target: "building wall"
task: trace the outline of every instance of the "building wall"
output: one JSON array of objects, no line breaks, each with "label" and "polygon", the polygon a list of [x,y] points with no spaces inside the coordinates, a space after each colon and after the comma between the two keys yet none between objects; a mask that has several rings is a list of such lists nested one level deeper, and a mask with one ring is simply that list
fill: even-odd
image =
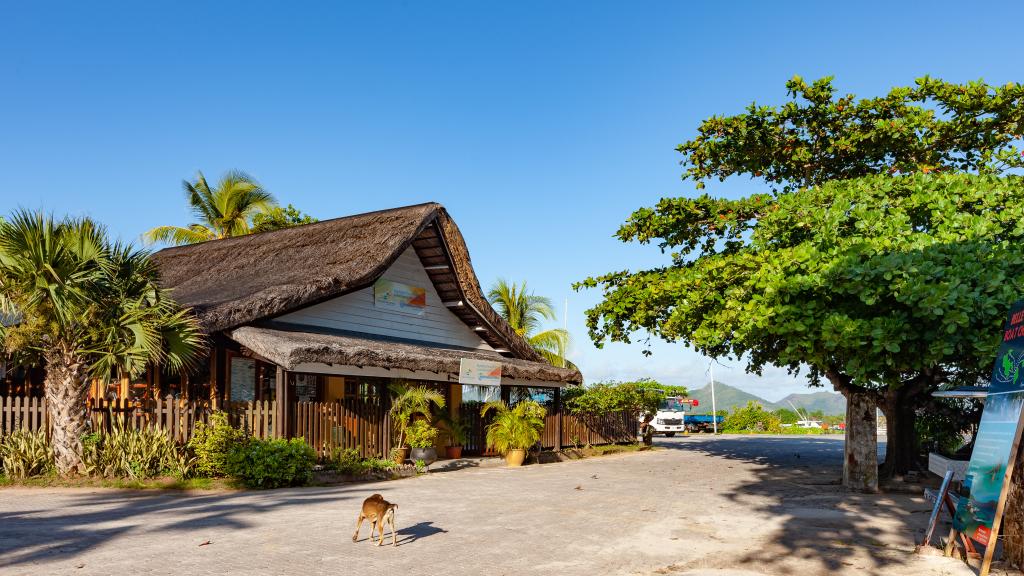
[{"label": "building wall", "polygon": [[414,250],[411,246],[395,262],[382,277],[386,279],[426,289],[427,305],[423,315],[418,316],[375,307],[374,302],[374,291],[373,286],[275,318],[278,321],[394,337],[481,350],[493,350],[477,334],[444,306]]}]

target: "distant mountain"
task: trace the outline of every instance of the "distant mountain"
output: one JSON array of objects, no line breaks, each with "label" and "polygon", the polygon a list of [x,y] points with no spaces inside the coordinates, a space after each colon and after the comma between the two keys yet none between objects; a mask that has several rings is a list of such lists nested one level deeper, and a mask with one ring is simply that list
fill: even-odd
[{"label": "distant mountain", "polygon": [[[768,410],[783,408],[792,410],[791,403],[802,411],[809,412],[820,410],[826,415],[841,415],[845,413],[845,398],[840,394],[834,392],[822,391],[794,394],[790,394],[778,402],[770,402],[758,396],[729,385],[716,381],[715,386],[715,397],[717,408],[721,410],[730,410],[737,406],[744,406],[750,401],[760,402]],[[709,386],[689,391],[689,397],[699,400],[699,407],[693,411],[697,414],[710,413],[712,408],[711,391]]]},{"label": "distant mountain", "polygon": [[[736,406],[745,406],[748,401],[756,401],[767,407],[770,403],[759,397],[723,383],[715,381],[715,394],[716,406],[718,410],[730,410]],[[710,385],[702,388],[689,390],[689,397],[699,400],[699,404],[693,413],[712,413],[712,401]]]}]

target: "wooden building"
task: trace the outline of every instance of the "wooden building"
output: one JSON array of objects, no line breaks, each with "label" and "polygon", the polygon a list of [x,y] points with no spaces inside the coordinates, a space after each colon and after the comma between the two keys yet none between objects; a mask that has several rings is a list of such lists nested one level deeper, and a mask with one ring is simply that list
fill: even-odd
[{"label": "wooden building", "polygon": [[[210,348],[199,369],[188,374],[151,373],[138,382],[117,382],[94,394],[109,397],[175,396],[214,404],[256,401],[273,402],[277,434],[294,435],[297,403],[328,402],[357,398],[369,401],[386,396],[388,385],[395,382],[430,385],[444,394],[453,411],[491,399],[531,397],[555,405],[559,388],[583,381],[578,370],[550,366],[497,314],[483,295],[462,236],[442,205],[430,203],[339,218],[283,230],[165,249],[153,255],[161,269],[161,282],[178,302],[193,309],[209,336]],[[500,365],[500,386],[460,384],[460,367],[485,365]]]}]

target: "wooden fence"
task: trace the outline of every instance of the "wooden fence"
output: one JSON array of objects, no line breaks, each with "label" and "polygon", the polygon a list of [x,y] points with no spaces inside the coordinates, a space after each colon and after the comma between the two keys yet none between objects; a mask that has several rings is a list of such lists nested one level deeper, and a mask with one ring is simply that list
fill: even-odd
[{"label": "wooden fence", "polygon": [[[208,423],[212,411],[207,404],[168,398],[143,401],[90,399],[86,405],[91,431],[109,431],[116,426],[131,428],[145,428],[150,427],[164,431],[177,442],[185,443],[189,440],[197,422]],[[44,398],[31,397],[0,397],[0,432],[7,433],[17,429],[35,431],[48,428]],[[265,438],[273,436],[275,412],[273,402],[257,402],[235,403],[224,406],[232,424],[248,431],[254,437]]]},{"label": "wooden fence", "polygon": [[386,457],[390,449],[391,440],[390,423],[385,406],[378,400],[366,400],[355,398],[348,398],[331,402],[299,402],[296,407],[294,436],[301,437],[322,456],[329,456],[334,450],[356,449],[361,457]]},{"label": "wooden fence", "polygon": [[541,440],[542,446],[547,449],[580,446],[636,442],[639,429],[639,422],[625,411],[592,417],[582,417],[564,413],[560,414],[548,414],[545,419],[545,426]]}]

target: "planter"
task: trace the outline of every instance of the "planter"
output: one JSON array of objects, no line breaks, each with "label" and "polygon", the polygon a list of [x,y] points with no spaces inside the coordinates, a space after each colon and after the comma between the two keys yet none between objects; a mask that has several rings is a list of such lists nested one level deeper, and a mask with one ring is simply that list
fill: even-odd
[{"label": "planter", "polygon": [[429,447],[427,448],[412,448],[409,458],[414,462],[421,460],[428,466],[437,460],[437,453],[435,447]]},{"label": "planter", "polygon": [[461,458],[462,454],[463,446],[447,446],[445,452],[446,458],[451,459],[457,459]]},{"label": "planter", "polygon": [[526,457],[526,449],[513,449],[506,454],[505,457],[506,463],[508,467],[518,467],[522,465]]},{"label": "planter", "polygon": [[410,451],[410,447],[402,447],[393,449],[392,453],[394,461],[399,464],[404,463],[409,457]]}]

